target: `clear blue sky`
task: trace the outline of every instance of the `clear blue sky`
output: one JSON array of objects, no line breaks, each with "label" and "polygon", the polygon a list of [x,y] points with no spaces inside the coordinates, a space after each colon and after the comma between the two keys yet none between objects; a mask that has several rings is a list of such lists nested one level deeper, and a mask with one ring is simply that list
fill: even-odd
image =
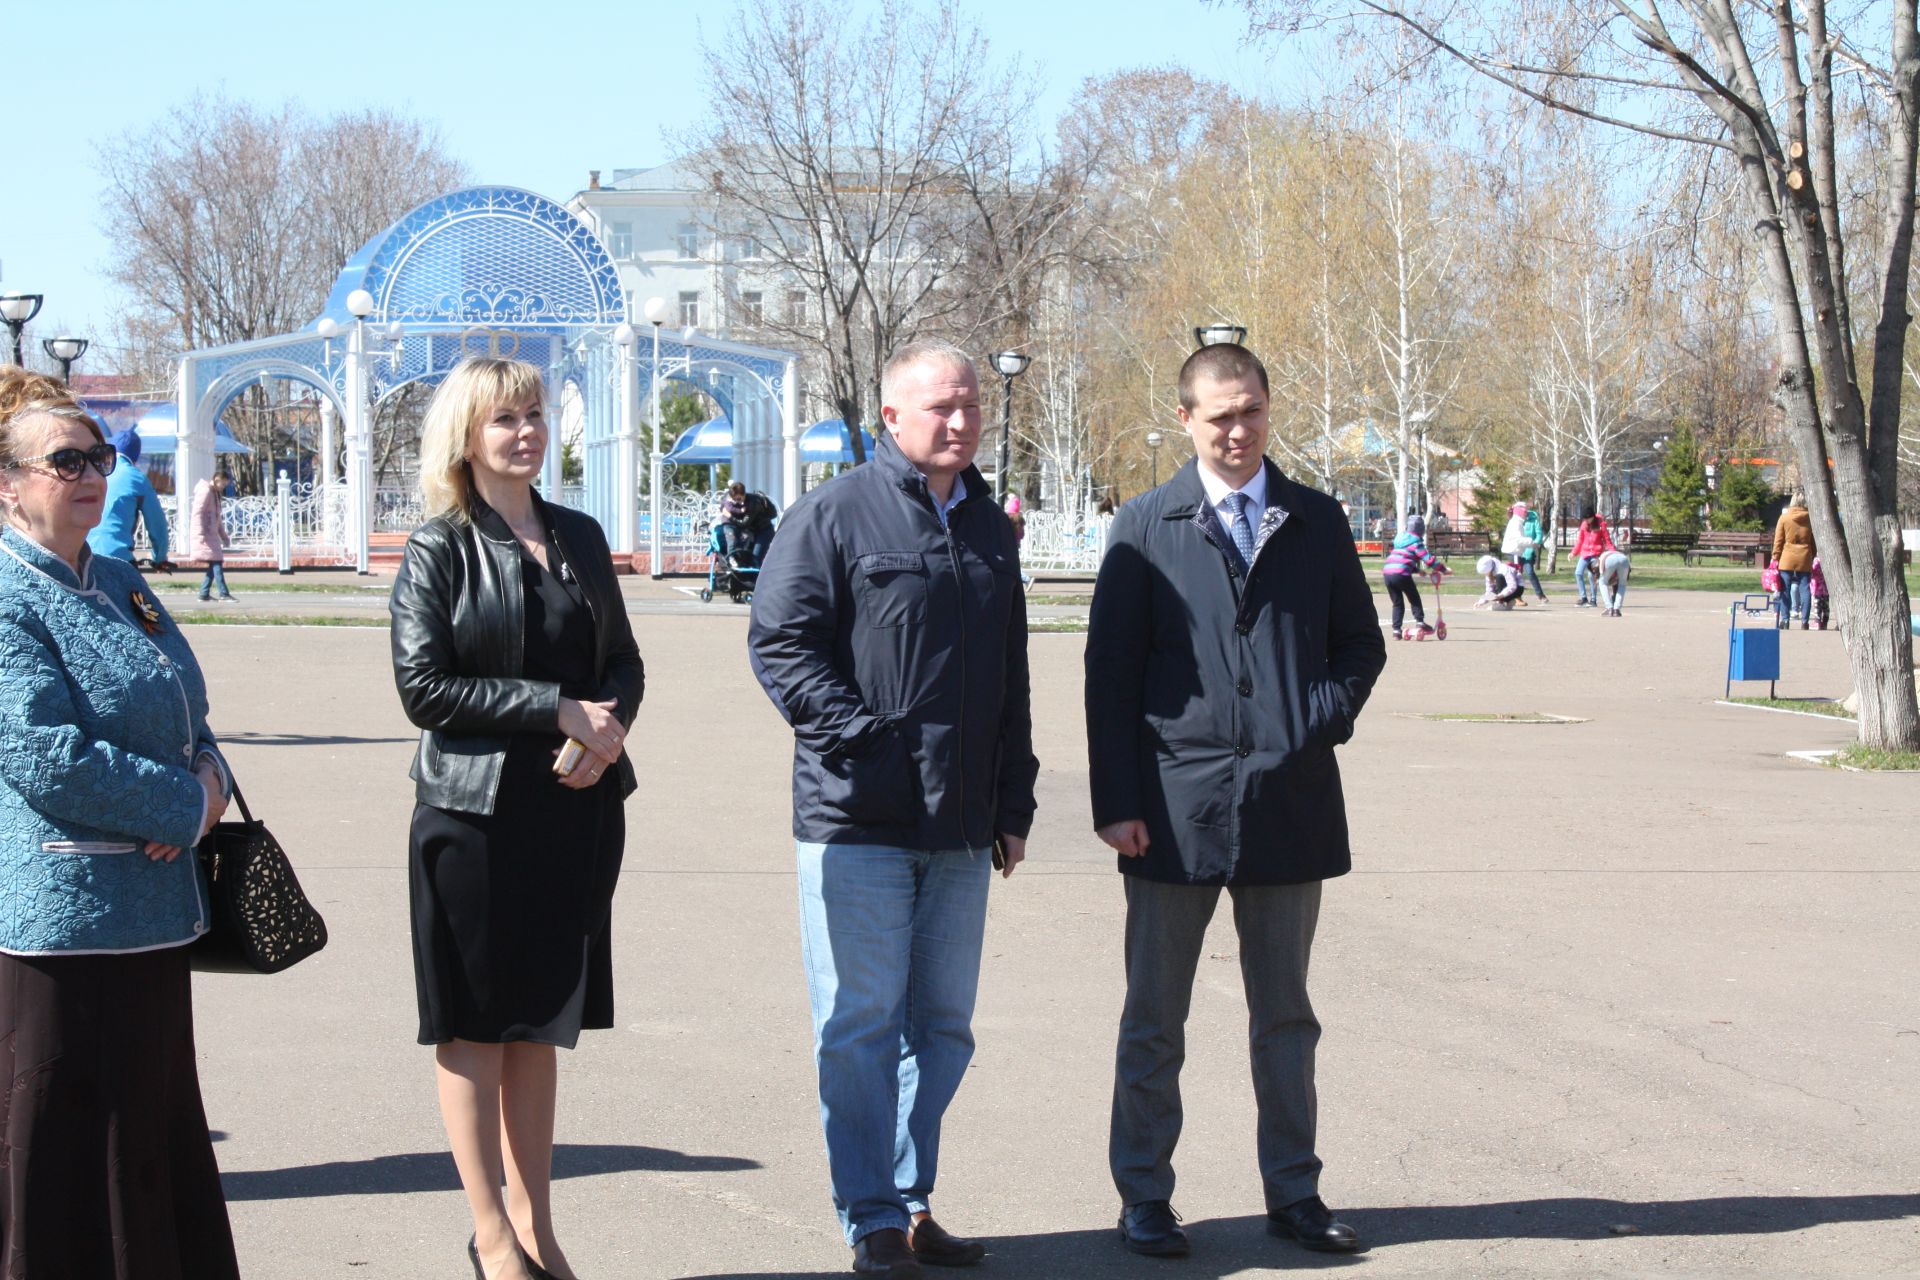
[{"label": "clear blue sky", "polygon": [[[665,135],[696,120],[704,97],[699,37],[719,38],[733,9],[732,0],[709,4],[421,3],[323,6],[228,0],[0,0],[0,29],[5,31],[7,116],[13,136],[0,176],[0,287],[44,293],[48,302],[29,335],[68,331],[103,339],[117,300],[102,271],[107,253],[100,227],[98,144],[145,127],[200,90],[267,105],[294,98],[315,114],[377,104],[432,123],[479,181],[523,186],[562,199],[585,184],[588,169],[649,166],[669,157]],[[1041,95],[1037,120],[1051,124],[1085,77],[1125,68],[1176,63],[1252,92],[1270,88],[1277,49],[1242,47],[1244,20],[1234,12],[1195,1],[960,0],[1005,54],[1019,55],[1035,72]]]}]

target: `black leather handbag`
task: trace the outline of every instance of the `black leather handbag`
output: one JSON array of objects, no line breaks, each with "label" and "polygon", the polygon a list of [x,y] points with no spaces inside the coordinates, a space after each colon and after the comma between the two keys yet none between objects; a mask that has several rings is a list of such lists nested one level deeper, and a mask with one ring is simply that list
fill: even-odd
[{"label": "black leather handbag", "polygon": [[303,892],[287,856],[263,822],[254,819],[236,783],[232,794],[243,821],[216,823],[196,848],[210,889],[210,928],[188,951],[191,968],[205,972],[276,974],[321,950],[329,939],[325,922]]}]

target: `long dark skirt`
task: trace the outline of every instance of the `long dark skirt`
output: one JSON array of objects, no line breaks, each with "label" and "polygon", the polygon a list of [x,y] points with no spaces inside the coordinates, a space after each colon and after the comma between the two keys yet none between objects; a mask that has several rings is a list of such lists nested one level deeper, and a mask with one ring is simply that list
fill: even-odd
[{"label": "long dark skirt", "polygon": [[228,1280],[240,1274],[197,1079],[190,976],[184,947],[135,954],[40,957],[0,956],[0,1076],[10,1085],[0,1103],[0,1275],[10,1280]]}]

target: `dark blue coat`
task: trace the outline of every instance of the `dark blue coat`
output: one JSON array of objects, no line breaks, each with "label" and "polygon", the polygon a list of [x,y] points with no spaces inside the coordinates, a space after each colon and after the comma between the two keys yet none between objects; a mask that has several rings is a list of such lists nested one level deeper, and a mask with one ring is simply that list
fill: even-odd
[{"label": "dark blue coat", "polygon": [[754,673],[794,730],[793,829],[797,841],[875,844],[929,851],[987,847],[997,832],[1026,837],[1035,807],[1025,609],[1014,532],[976,468],[958,477],[967,494],[942,525],[923,480],[886,433],[881,433],[870,463],[845,473],[797,501],[782,521],[755,586],[748,645]]},{"label": "dark blue coat", "polygon": [[1267,502],[1250,571],[1244,572],[1229,538],[1209,505],[1195,463],[1120,509],[1097,581],[1086,651],[1086,713],[1095,827],[1137,818],[1146,821],[1150,844],[1144,857],[1119,857],[1121,871],[1156,881],[1222,885],[1302,883],[1344,874],[1350,867],[1347,822],[1333,747],[1347,741],[1386,659],[1379,621],[1344,512],[1331,497],[1292,482],[1267,461]]}]

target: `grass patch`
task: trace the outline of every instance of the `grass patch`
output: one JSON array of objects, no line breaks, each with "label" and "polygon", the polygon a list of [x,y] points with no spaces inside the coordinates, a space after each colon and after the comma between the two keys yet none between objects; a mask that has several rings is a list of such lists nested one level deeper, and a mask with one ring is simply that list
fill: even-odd
[{"label": "grass patch", "polygon": [[1856,718],[1837,701],[1829,699],[1799,699],[1756,697],[1735,697],[1725,700],[1739,705],[1763,707],[1776,710],[1797,712],[1850,720]]},{"label": "grass patch", "polygon": [[[367,586],[353,584],[335,585],[289,582],[256,582],[241,580],[231,584],[237,586],[242,594],[265,593],[350,594],[388,595],[389,585]],[[199,589],[198,579],[190,581],[184,578],[148,577],[148,583],[156,591],[169,594],[182,593],[197,593]]]},{"label": "grass patch", "polygon": [[1435,722],[1490,723],[1497,724],[1569,724],[1583,722],[1578,718],[1535,712],[1432,712],[1428,713],[1401,713],[1410,718]]},{"label": "grass patch", "polygon": [[[1641,553],[1633,556],[1629,589],[1687,590],[1728,594],[1761,592],[1759,568],[1715,563],[1687,566],[1678,554]],[[1551,592],[1577,593],[1571,558],[1563,555],[1560,570],[1552,574],[1541,571],[1541,583]],[[1474,577],[1472,558],[1457,557],[1451,563],[1458,581]],[[1920,569],[1909,567],[1904,574],[1910,596],[1920,597]],[[1368,573],[1377,581],[1381,562],[1378,558],[1368,558]]]},{"label": "grass patch", "polygon": [[390,618],[374,616],[271,614],[243,614],[224,611],[190,611],[173,614],[174,621],[181,625],[289,626],[356,627],[389,627]]},{"label": "grass patch", "polygon": [[1920,753],[1878,749],[1855,743],[1836,751],[1824,761],[1828,766],[1866,771],[1920,772]]},{"label": "grass patch", "polygon": [[1092,598],[1091,592],[1078,594],[1028,594],[1026,600],[1028,605],[1062,606],[1088,605]]},{"label": "grass patch", "polygon": [[1069,618],[1030,619],[1027,627],[1029,634],[1060,633],[1085,633],[1088,629],[1088,619],[1075,617]]}]

